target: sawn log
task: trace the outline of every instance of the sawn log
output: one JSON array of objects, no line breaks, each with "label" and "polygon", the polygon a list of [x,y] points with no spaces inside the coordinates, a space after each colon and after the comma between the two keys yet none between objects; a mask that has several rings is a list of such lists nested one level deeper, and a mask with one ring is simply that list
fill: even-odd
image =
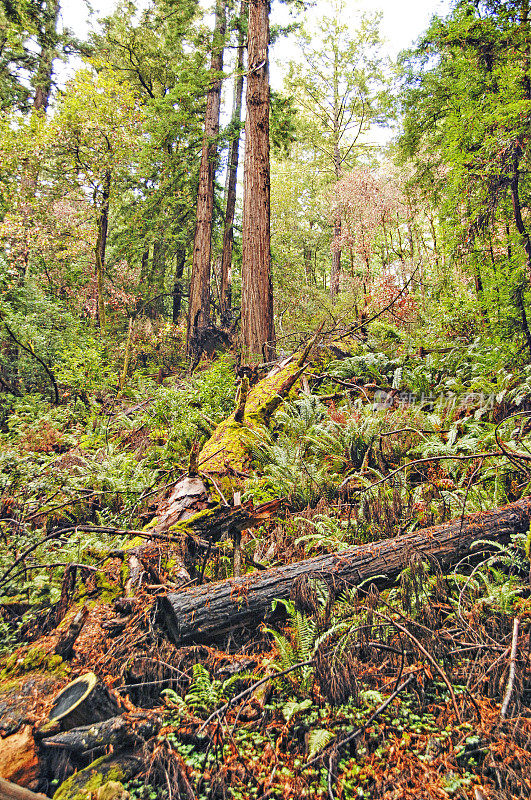
[{"label": "sawn log", "polygon": [[295,580],[303,576],[355,586],[368,579],[385,574],[387,584],[393,581],[410,560],[413,554],[420,554],[431,562],[437,562],[443,570],[455,564],[469,553],[472,543],[480,539],[501,542],[507,542],[512,534],[527,531],[531,512],[531,497],[492,511],[463,517],[453,521],[395,538],[350,548],[336,553],[323,555],[240,578],[234,578],[169,594],[159,600],[160,619],[170,639],[179,645],[194,642],[201,643],[214,640],[229,630],[243,625],[256,624],[266,619],[270,613],[273,600],[289,598]]}]

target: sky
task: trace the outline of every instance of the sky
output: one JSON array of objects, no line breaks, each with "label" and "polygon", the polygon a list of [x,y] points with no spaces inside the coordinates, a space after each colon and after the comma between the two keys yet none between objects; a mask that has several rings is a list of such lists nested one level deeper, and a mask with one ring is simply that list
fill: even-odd
[{"label": "sky", "polygon": [[[427,27],[432,16],[436,14],[444,15],[449,9],[451,0],[410,0],[403,2],[396,0],[360,0],[356,3],[351,0],[347,0],[347,6],[352,5],[353,9],[357,5],[365,10],[383,12],[382,32],[387,41],[387,51],[390,56],[396,56],[399,51],[407,47],[418,38]],[[63,0],[62,18],[65,26],[71,28],[80,35],[86,34],[87,28],[87,10],[84,0]],[[95,18],[106,15],[112,11],[114,6],[114,0],[90,0],[95,12]],[[319,0],[317,0],[315,7],[310,11],[311,15],[319,15]]]},{"label": "sky", "polygon": [[[347,9],[382,13],[381,33],[384,40],[383,54],[394,60],[400,51],[407,48],[415,42],[427,28],[433,15],[444,16],[449,12],[452,0],[408,0],[404,2],[397,0],[343,0]],[[116,0],[62,0],[62,23],[80,37],[86,36],[90,28],[95,26],[98,18],[112,13]],[[282,67],[283,62],[295,58],[297,48],[293,37],[279,39],[271,52],[271,83],[274,89],[281,89],[283,72]],[[391,128],[374,126],[370,131],[366,143],[377,147],[384,146],[392,139],[394,132]],[[292,20],[287,6],[273,2],[272,18],[275,22],[286,23]],[[56,65],[56,73],[59,84],[64,84],[76,67],[76,61],[72,60],[68,66]],[[314,7],[308,11],[308,28],[311,29],[312,17],[317,21],[326,4],[321,0],[314,0]],[[200,0],[201,5],[206,9],[213,7],[213,0]],[[137,0],[138,8],[145,7],[150,0]],[[89,2],[93,9],[92,18],[89,23],[88,7]],[[225,111],[229,115],[229,106],[225,103]],[[352,21],[357,16],[353,12]]]}]

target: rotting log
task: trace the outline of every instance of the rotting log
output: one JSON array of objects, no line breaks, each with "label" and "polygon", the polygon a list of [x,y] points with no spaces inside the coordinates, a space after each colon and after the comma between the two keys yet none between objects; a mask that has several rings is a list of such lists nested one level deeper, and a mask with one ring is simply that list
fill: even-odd
[{"label": "rotting log", "polygon": [[119,716],[94,724],[75,728],[44,739],[41,745],[44,749],[63,749],[79,756],[85,755],[90,751],[91,755],[112,745],[113,753],[121,750],[134,748],[155,734],[161,726],[161,721],[155,716],[146,714],[127,714]]},{"label": "rotting log", "polygon": [[118,715],[120,710],[117,700],[112,696],[103,684],[99,681],[94,673],[88,673],[79,677],[64,687],[54,700],[49,716],[50,722],[59,722],[62,730],[67,730],[84,725],[102,721]]},{"label": "rotting log", "polygon": [[239,474],[246,471],[250,462],[250,451],[253,440],[253,434],[259,433],[260,429],[267,425],[278,408],[302,375],[309,356],[321,333],[322,325],[305,348],[275,365],[264,378],[249,388],[246,381],[242,380],[241,391],[233,414],[221,422],[203,447],[198,458],[198,467],[201,472],[211,475]]},{"label": "rotting log", "polygon": [[513,534],[527,532],[531,510],[531,497],[492,511],[463,517],[453,521],[395,538],[350,548],[336,553],[323,555],[240,578],[234,578],[169,594],[159,600],[160,620],[170,639],[178,645],[194,642],[200,643],[212,641],[234,628],[251,624],[255,625],[269,616],[273,599],[289,599],[295,581],[302,577],[322,579],[337,586],[343,584],[355,586],[366,580],[384,575],[387,584],[393,581],[414,555],[419,554],[445,570],[471,553],[471,544],[480,539],[503,543]]}]

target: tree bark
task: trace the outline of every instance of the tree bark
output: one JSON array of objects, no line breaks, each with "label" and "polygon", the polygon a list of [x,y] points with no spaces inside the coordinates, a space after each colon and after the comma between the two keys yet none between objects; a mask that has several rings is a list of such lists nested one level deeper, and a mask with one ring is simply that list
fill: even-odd
[{"label": "tree bark", "polygon": [[472,515],[447,523],[392,539],[354,547],[332,554],[323,555],[241,578],[235,578],[170,594],[159,601],[162,622],[171,640],[180,645],[190,642],[211,642],[231,629],[244,625],[256,625],[270,615],[272,600],[289,598],[296,580],[304,576],[352,586],[384,574],[387,583],[391,583],[408,563],[413,553],[419,553],[431,562],[436,562],[444,569],[456,563],[471,552],[471,544],[479,539],[500,542],[507,542],[512,534],[527,532],[531,510],[531,497],[487,513]]},{"label": "tree bark", "polygon": [[43,29],[39,41],[41,48],[37,70],[33,81],[35,92],[33,106],[36,111],[46,111],[49,103],[52,85],[53,63],[57,55],[57,45],[58,41],[57,30],[57,25],[60,9],[60,0],[52,0],[51,4],[46,2],[46,12]]},{"label": "tree bark", "polygon": [[249,363],[254,361],[271,360],[275,353],[275,340],[271,270],[270,235],[270,169],[269,146],[269,112],[270,104],[268,48],[269,44],[269,0],[249,0],[248,55],[248,72],[246,102],[247,113],[245,133],[244,196],[242,252],[242,299],[241,330],[243,361]]},{"label": "tree bark", "polygon": [[216,14],[212,45],[211,68],[211,79],[207,95],[204,132],[199,177],[196,224],[194,240],[188,316],[187,349],[190,356],[194,350],[194,343],[199,333],[208,327],[210,319],[210,289],[211,255],[214,199],[214,184],[219,126],[224,46],[224,40],[226,28],[226,9],[224,0],[216,0]]},{"label": "tree bark", "polygon": [[97,213],[97,237],[95,249],[97,291],[97,310],[99,329],[103,331],[106,324],[104,297],[104,270],[108,229],[109,207],[111,184],[111,170],[106,170],[104,177],[102,191],[101,204]]},{"label": "tree bark", "polygon": [[146,713],[113,717],[107,720],[91,725],[75,728],[43,739],[41,746],[46,749],[59,748],[67,750],[79,756],[86,755],[88,751],[102,751],[111,746],[114,752],[134,747],[155,734],[161,725],[160,719]]},{"label": "tree bark", "polygon": [[166,246],[163,240],[155,241],[153,248],[152,265],[150,280],[150,287],[156,296],[149,311],[151,316],[158,316],[162,314],[164,310],[164,301],[166,262]]},{"label": "tree bark", "polygon": [[172,321],[174,325],[178,323],[181,310],[182,298],[182,280],[186,259],[186,251],[184,245],[177,253],[174,279],[174,283],[172,301]]},{"label": "tree bark", "polygon": [[244,16],[247,6],[247,0],[241,0],[238,28],[238,41],[236,75],[234,85],[234,97],[231,121],[232,135],[230,142],[226,186],[226,208],[221,265],[220,288],[221,323],[224,328],[229,325],[231,318],[232,288],[231,272],[232,268],[233,232],[236,200],[237,175],[239,160],[239,152],[241,133],[241,119],[244,77],[244,53],[245,49],[244,34]]}]

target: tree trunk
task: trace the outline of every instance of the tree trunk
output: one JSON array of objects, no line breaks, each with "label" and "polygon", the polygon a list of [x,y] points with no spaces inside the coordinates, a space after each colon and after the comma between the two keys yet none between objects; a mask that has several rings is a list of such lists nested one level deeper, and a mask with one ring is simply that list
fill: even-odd
[{"label": "tree trunk", "polygon": [[269,45],[269,0],[249,0],[248,53],[248,74],[246,100],[247,114],[245,132],[244,196],[242,254],[242,299],[241,330],[243,357],[244,362],[271,360],[275,353],[275,337],[273,311],[273,294],[271,274],[270,229],[270,170],[269,147],[269,109],[270,105],[268,49]]},{"label": "tree trunk", "polygon": [[183,246],[177,253],[172,302],[172,321],[174,325],[178,323],[181,310],[182,298],[182,280],[186,259],[186,250]]},{"label": "tree trunk", "polygon": [[334,236],[333,234],[334,249],[332,253],[332,262],[330,278],[330,296],[333,298],[339,294],[341,269],[341,248],[336,243],[338,242],[341,235],[341,220],[337,219],[334,225]]},{"label": "tree trunk", "polygon": [[[341,270],[341,250],[340,241],[342,230],[342,223],[339,211],[334,224],[332,260],[330,279],[330,294],[331,298],[335,298],[339,294]],[[334,170],[336,181],[341,180],[341,155],[339,147],[339,127],[338,116],[339,112],[338,105],[338,92],[335,78],[334,85],[334,153]]]},{"label": "tree trunk", "polygon": [[150,316],[160,316],[164,311],[164,298],[163,296],[165,289],[166,257],[166,247],[164,241],[160,240],[154,243],[152,261],[152,266],[150,278],[150,289],[156,297],[151,304],[150,312]]},{"label": "tree trunk", "polygon": [[97,226],[97,239],[95,249],[97,292],[97,310],[99,329],[103,331],[106,323],[104,297],[104,270],[108,229],[109,205],[111,182],[111,171],[107,170],[104,177],[101,205],[98,211]]},{"label": "tree trunk", "polygon": [[226,327],[230,324],[231,318],[232,288],[232,270],[233,232],[236,200],[237,175],[239,160],[239,152],[241,133],[241,119],[244,77],[244,53],[245,49],[244,34],[244,17],[247,7],[247,0],[241,0],[240,12],[238,26],[238,41],[236,75],[234,85],[234,95],[231,122],[231,137],[229,150],[226,186],[226,208],[221,265],[220,286],[221,326]]},{"label": "tree trunk", "polygon": [[198,333],[206,329],[210,320],[210,287],[211,255],[214,197],[214,182],[216,163],[222,81],[221,74],[223,67],[224,41],[226,26],[226,10],[224,0],[216,0],[216,14],[212,45],[211,68],[211,79],[207,95],[204,133],[200,166],[196,222],[190,290],[188,318],[187,347],[189,355],[194,352],[194,344]]},{"label": "tree trunk", "polygon": [[[60,0],[54,0],[47,5],[42,33],[38,38],[41,49],[33,82],[35,89],[33,104],[34,111],[45,113],[48,107],[52,86],[53,62],[57,55],[57,34],[56,30],[60,9]],[[29,242],[29,230],[31,219],[33,213],[32,204],[37,188],[39,169],[38,162],[32,157],[23,160],[20,184],[21,211],[23,219],[24,239],[21,278],[21,282],[27,281],[30,269],[29,258],[30,249]]]},{"label": "tree trunk", "polygon": [[52,85],[53,63],[57,55],[57,23],[60,11],[60,0],[53,0],[46,4],[46,11],[43,30],[39,41],[41,48],[37,70],[33,80],[35,91],[33,106],[36,111],[46,111],[49,103]]},{"label": "tree trunk", "polygon": [[323,555],[240,578],[235,578],[170,594],[158,602],[162,620],[171,640],[180,645],[190,642],[205,642],[214,640],[228,631],[242,625],[256,625],[269,616],[273,599],[289,599],[297,578],[310,577],[340,585],[354,586],[383,574],[387,584],[392,583],[410,560],[413,553],[418,553],[445,569],[469,554],[472,543],[480,539],[505,542],[515,533],[527,532],[531,510],[531,497],[490,512],[472,515],[447,523],[392,539],[354,547],[332,554]]}]

